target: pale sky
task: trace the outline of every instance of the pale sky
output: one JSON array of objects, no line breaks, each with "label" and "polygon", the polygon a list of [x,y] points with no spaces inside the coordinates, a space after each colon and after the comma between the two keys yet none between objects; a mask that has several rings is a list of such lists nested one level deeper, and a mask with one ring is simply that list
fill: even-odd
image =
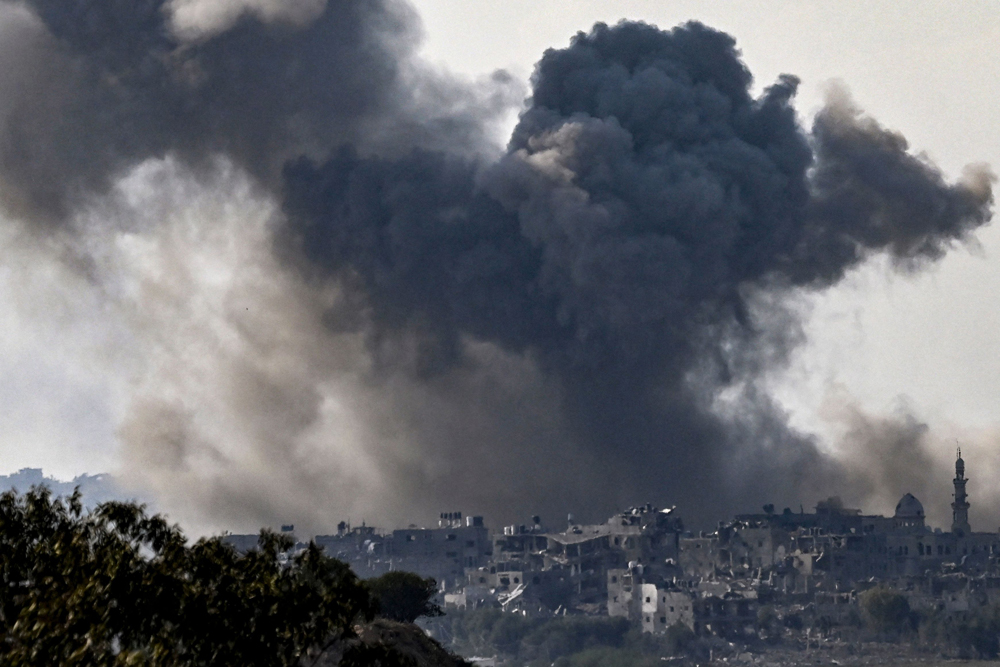
[{"label": "pale sky", "polygon": [[[443,68],[472,79],[501,68],[526,81],[545,48],[566,46],[571,36],[598,21],[641,20],[666,28],[694,19],[734,35],[760,90],[785,72],[802,78],[796,106],[807,127],[831,79],[848,86],[858,105],[884,125],[905,134],[913,150],[924,153],[955,180],[967,164],[985,162],[1000,170],[1000,60],[995,56],[1000,37],[1000,11],[994,2],[742,2],[550,0],[473,1],[469,0],[418,0],[414,3],[426,29],[422,56]],[[942,460],[953,456],[954,438],[965,438],[970,467],[991,468],[1000,446],[1000,236],[996,223],[980,232],[970,247],[957,247],[941,261],[915,276],[899,275],[878,262],[862,268],[832,290],[803,300],[808,338],[788,370],[772,379],[774,392],[791,413],[795,426],[821,435],[831,448],[839,426],[828,421],[830,398],[852,400],[869,414],[892,414],[901,404],[930,426]],[[37,466],[60,478],[118,468],[117,434],[123,405],[131,385],[128,334],[102,312],[100,298],[82,302],[61,287],[72,279],[55,264],[36,264],[11,241],[17,227],[6,226],[0,249],[0,373],[0,474]],[[1000,478],[979,479],[998,487]]]}]

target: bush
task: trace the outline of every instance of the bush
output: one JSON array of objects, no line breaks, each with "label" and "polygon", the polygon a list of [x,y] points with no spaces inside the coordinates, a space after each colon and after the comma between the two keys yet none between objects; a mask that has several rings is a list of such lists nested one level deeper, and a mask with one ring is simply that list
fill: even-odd
[{"label": "bush", "polygon": [[592,647],[603,646],[620,647],[630,626],[625,618],[574,616],[550,618],[527,634],[523,640],[523,650],[532,659],[540,658],[548,661]]},{"label": "bush", "polygon": [[358,664],[398,665],[406,663],[391,646],[365,647],[356,639],[355,623],[372,619],[374,608],[366,586],[341,562],[325,556],[315,543],[286,561],[283,554],[293,545],[285,537],[262,531],[258,548],[242,556],[219,538],[202,539],[189,546],[179,528],[131,503],[110,502],[84,513],[78,491],[67,499],[54,499],[43,487],[20,495],[14,492],[0,493],[0,664],[7,666],[61,665],[177,667],[213,665],[241,665],[296,666],[317,657],[330,648],[346,649],[345,658]]},{"label": "bush", "polygon": [[775,608],[771,605],[763,605],[758,609],[757,616],[757,627],[763,632],[768,633],[773,631],[779,624],[779,618]]},{"label": "bush", "polygon": [[782,623],[785,627],[794,631],[801,631],[804,626],[804,622],[800,614],[794,613],[787,613],[782,619]]},{"label": "bush", "polygon": [[687,626],[679,622],[668,628],[665,634],[664,642],[667,650],[671,655],[677,655],[684,652],[695,640],[695,633]]},{"label": "bush", "polygon": [[919,638],[926,647],[952,653],[963,659],[996,659],[1000,653],[1000,610],[996,606],[983,609],[955,614],[949,614],[939,611],[924,613],[920,619],[919,630]]},{"label": "bush", "polygon": [[366,582],[376,604],[378,616],[409,624],[421,617],[443,616],[442,608],[431,600],[436,593],[436,581],[432,578],[422,578],[414,573],[399,571],[392,571]]},{"label": "bush", "polygon": [[878,586],[862,593],[859,597],[859,605],[864,615],[866,622],[873,631],[884,634],[896,634],[902,631],[906,627],[910,617],[910,609],[907,599],[901,594],[885,586]]},{"label": "bush", "polygon": [[658,667],[663,664],[659,657],[642,653],[634,650],[628,649],[603,647],[584,650],[571,656],[561,657],[553,663],[554,667]]},{"label": "bush", "polygon": [[522,664],[536,661],[549,665],[561,657],[567,657],[585,650],[603,647],[620,648],[626,645],[630,632],[630,623],[623,618],[576,616],[560,616],[548,618],[531,618],[494,609],[481,609],[463,612],[450,612],[442,620],[453,639],[452,648],[466,655],[503,655]]}]

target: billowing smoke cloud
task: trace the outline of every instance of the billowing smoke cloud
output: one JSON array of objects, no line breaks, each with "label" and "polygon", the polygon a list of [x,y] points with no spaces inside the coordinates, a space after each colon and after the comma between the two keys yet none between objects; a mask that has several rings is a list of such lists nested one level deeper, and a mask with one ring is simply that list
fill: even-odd
[{"label": "billowing smoke cloud", "polygon": [[289,13],[281,3],[162,0],[137,3],[32,0],[26,6],[1,4],[0,27],[21,41],[0,54],[13,95],[0,103],[0,199],[7,210],[65,238],[127,323],[144,363],[130,386],[120,430],[125,473],[157,492],[168,509],[233,525],[299,518],[317,528],[348,515],[398,522],[453,508],[509,520],[530,513],[600,515],[633,502],[675,503],[696,523],[769,501],[785,505],[836,491],[852,473],[822,454],[811,437],[794,432],[758,381],[802,340],[790,301],[798,291],[825,288],[876,252],[909,269],[934,259],[989,220],[992,197],[989,172],[973,170],[956,186],[836,91],[809,133],[798,124],[792,102],[798,80],[786,75],[756,98],[732,37],[695,23],[666,32],[640,23],[601,26],[542,56],[527,105],[505,152],[490,143],[519,89],[505,74],[466,84],[430,70],[412,57],[418,36],[411,9],[393,2],[328,2]]},{"label": "billowing smoke cloud", "polygon": [[817,152],[816,171],[811,180],[813,196],[810,206],[810,222],[804,236],[808,265],[827,281],[834,281],[872,250],[886,251],[894,262],[903,267],[918,267],[922,261],[940,258],[954,240],[964,238],[969,231],[988,221],[991,214],[987,206],[992,203],[991,184],[995,176],[984,166],[968,166],[963,182],[956,187],[948,187],[936,167],[907,153],[908,144],[903,136],[880,127],[873,119],[865,117],[842,88],[833,88],[826,109],[817,115],[813,129]]},{"label": "billowing smoke cloud", "polygon": [[[667,493],[700,518],[711,516],[740,501],[796,497],[802,483],[832,482],[839,475],[806,437],[790,432],[767,397],[754,388],[754,373],[784,356],[796,337],[779,302],[768,310],[750,307],[763,291],[830,285],[872,252],[885,251],[903,265],[930,259],[989,219],[989,175],[973,173],[968,183],[947,186],[936,169],[906,152],[906,142],[856,111],[842,94],[818,116],[811,136],[798,127],[791,103],[797,81],[786,76],[756,100],[749,92],[751,79],[729,36],[693,23],[667,33],[642,24],[623,24],[578,35],[568,49],[548,51],[536,69],[532,98],[511,139],[507,155],[494,164],[473,164],[439,152],[418,151],[401,158],[362,157],[347,148],[320,166],[304,159],[287,168],[288,209],[299,246],[316,265],[351,287],[352,320],[364,320],[376,358],[404,342],[416,351],[412,372],[444,375],[465,363],[463,344],[470,340],[491,342],[510,353],[528,356],[559,385],[568,434],[598,460],[608,483],[592,490],[591,502],[604,507],[644,494]],[[555,468],[565,456],[558,445],[540,442],[535,456]],[[710,409],[719,389],[736,388],[724,419]]]}]

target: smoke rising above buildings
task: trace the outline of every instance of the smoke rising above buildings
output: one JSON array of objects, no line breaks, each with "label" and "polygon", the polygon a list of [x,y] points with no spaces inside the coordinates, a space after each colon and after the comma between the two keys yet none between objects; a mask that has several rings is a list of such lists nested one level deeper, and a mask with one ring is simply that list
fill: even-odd
[{"label": "smoke rising above buildings", "polygon": [[[906,142],[859,113],[842,96],[818,116],[811,136],[799,128],[791,103],[797,81],[786,76],[756,100],[749,93],[751,78],[728,36],[693,23],[667,33],[642,24],[624,24],[578,35],[569,49],[548,51],[537,67],[532,95],[505,156],[493,164],[470,165],[440,153],[419,152],[389,160],[343,151],[321,166],[303,160],[288,167],[286,206],[301,248],[319,266],[353,285],[377,357],[382,347],[410,339],[415,373],[444,373],[462,361],[463,339],[487,340],[514,354],[526,354],[557,381],[570,437],[600,459],[613,489],[685,488],[692,479],[706,491],[697,505],[719,511],[750,492],[738,479],[767,480],[767,492],[794,498],[797,484],[837,475],[807,437],[790,432],[765,396],[747,389],[733,418],[720,419],[708,408],[717,389],[752,380],[761,340],[768,339],[772,358],[794,341],[775,338],[770,322],[753,319],[748,292],[828,286],[870,253],[887,250],[900,264],[930,259],[989,219],[990,185],[983,174],[968,184],[946,186],[935,169],[906,153]],[[534,460],[558,470],[560,450],[540,442]],[[739,479],[725,469],[733,460],[741,461]],[[763,462],[749,477],[745,464]],[[788,319],[771,311],[783,329]]]},{"label": "smoke rising above buildings", "polygon": [[533,513],[595,513],[649,498],[675,504],[696,523],[766,501],[792,505],[848,487],[864,492],[863,473],[831,458],[812,436],[795,431],[759,381],[802,341],[792,300],[803,291],[825,289],[876,253],[909,270],[934,260],[990,220],[991,174],[973,167],[957,185],[835,89],[807,132],[792,106],[798,80],[785,75],[758,96],[732,37],[694,22],[668,31],[640,23],[601,25],[542,55],[529,97],[505,150],[494,144],[497,129],[523,93],[507,74],[466,83],[422,64],[414,55],[420,34],[412,9],[398,3],[305,3],[292,15],[267,2],[34,2],[0,5],[0,27],[24,43],[1,54],[14,95],[0,105],[0,200],[8,213],[88,259],[89,274],[123,320],[142,363],[126,390],[120,425],[124,471],[182,513],[221,522],[277,522],[292,513],[318,526],[332,514],[400,520],[456,505],[506,518]]}]

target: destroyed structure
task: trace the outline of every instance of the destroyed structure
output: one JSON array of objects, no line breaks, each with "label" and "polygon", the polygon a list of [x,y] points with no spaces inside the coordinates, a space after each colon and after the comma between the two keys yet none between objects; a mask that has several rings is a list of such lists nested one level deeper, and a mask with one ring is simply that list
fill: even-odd
[{"label": "destroyed structure", "polygon": [[[467,608],[490,606],[525,615],[594,614],[627,617],[646,632],[661,633],[679,622],[697,633],[734,637],[755,632],[761,605],[785,606],[837,622],[856,611],[857,593],[880,583],[894,587],[908,597],[911,607],[961,611],[1000,600],[1000,534],[973,532],[969,525],[964,461],[959,450],[954,481],[953,523],[950,532],[927,528],[922,503],[908,492],[901,498],[892,517],[862,514],[860,510],[846,508],[835,498],[818,503],[814,513],[784,511],[777,514],[769,504],[762,513],[738,515],[712,532],[690,533],[673,510],[648,505],[631,508],[598,525],[569,525],[562,531],[548,530],[537,515],[526,525],[507,526],[492,534],[480,517],[465,517],[459,512],[441,514],[437,528],[410,527],[385,533],[368,526],[353,527],[341,522],[335,535],[317,536],[314,541],[366,579],[393,570],[411,571],[438,581],[445,606]],[[246,548],[248,536],[228,536],[234,546]]]}]

